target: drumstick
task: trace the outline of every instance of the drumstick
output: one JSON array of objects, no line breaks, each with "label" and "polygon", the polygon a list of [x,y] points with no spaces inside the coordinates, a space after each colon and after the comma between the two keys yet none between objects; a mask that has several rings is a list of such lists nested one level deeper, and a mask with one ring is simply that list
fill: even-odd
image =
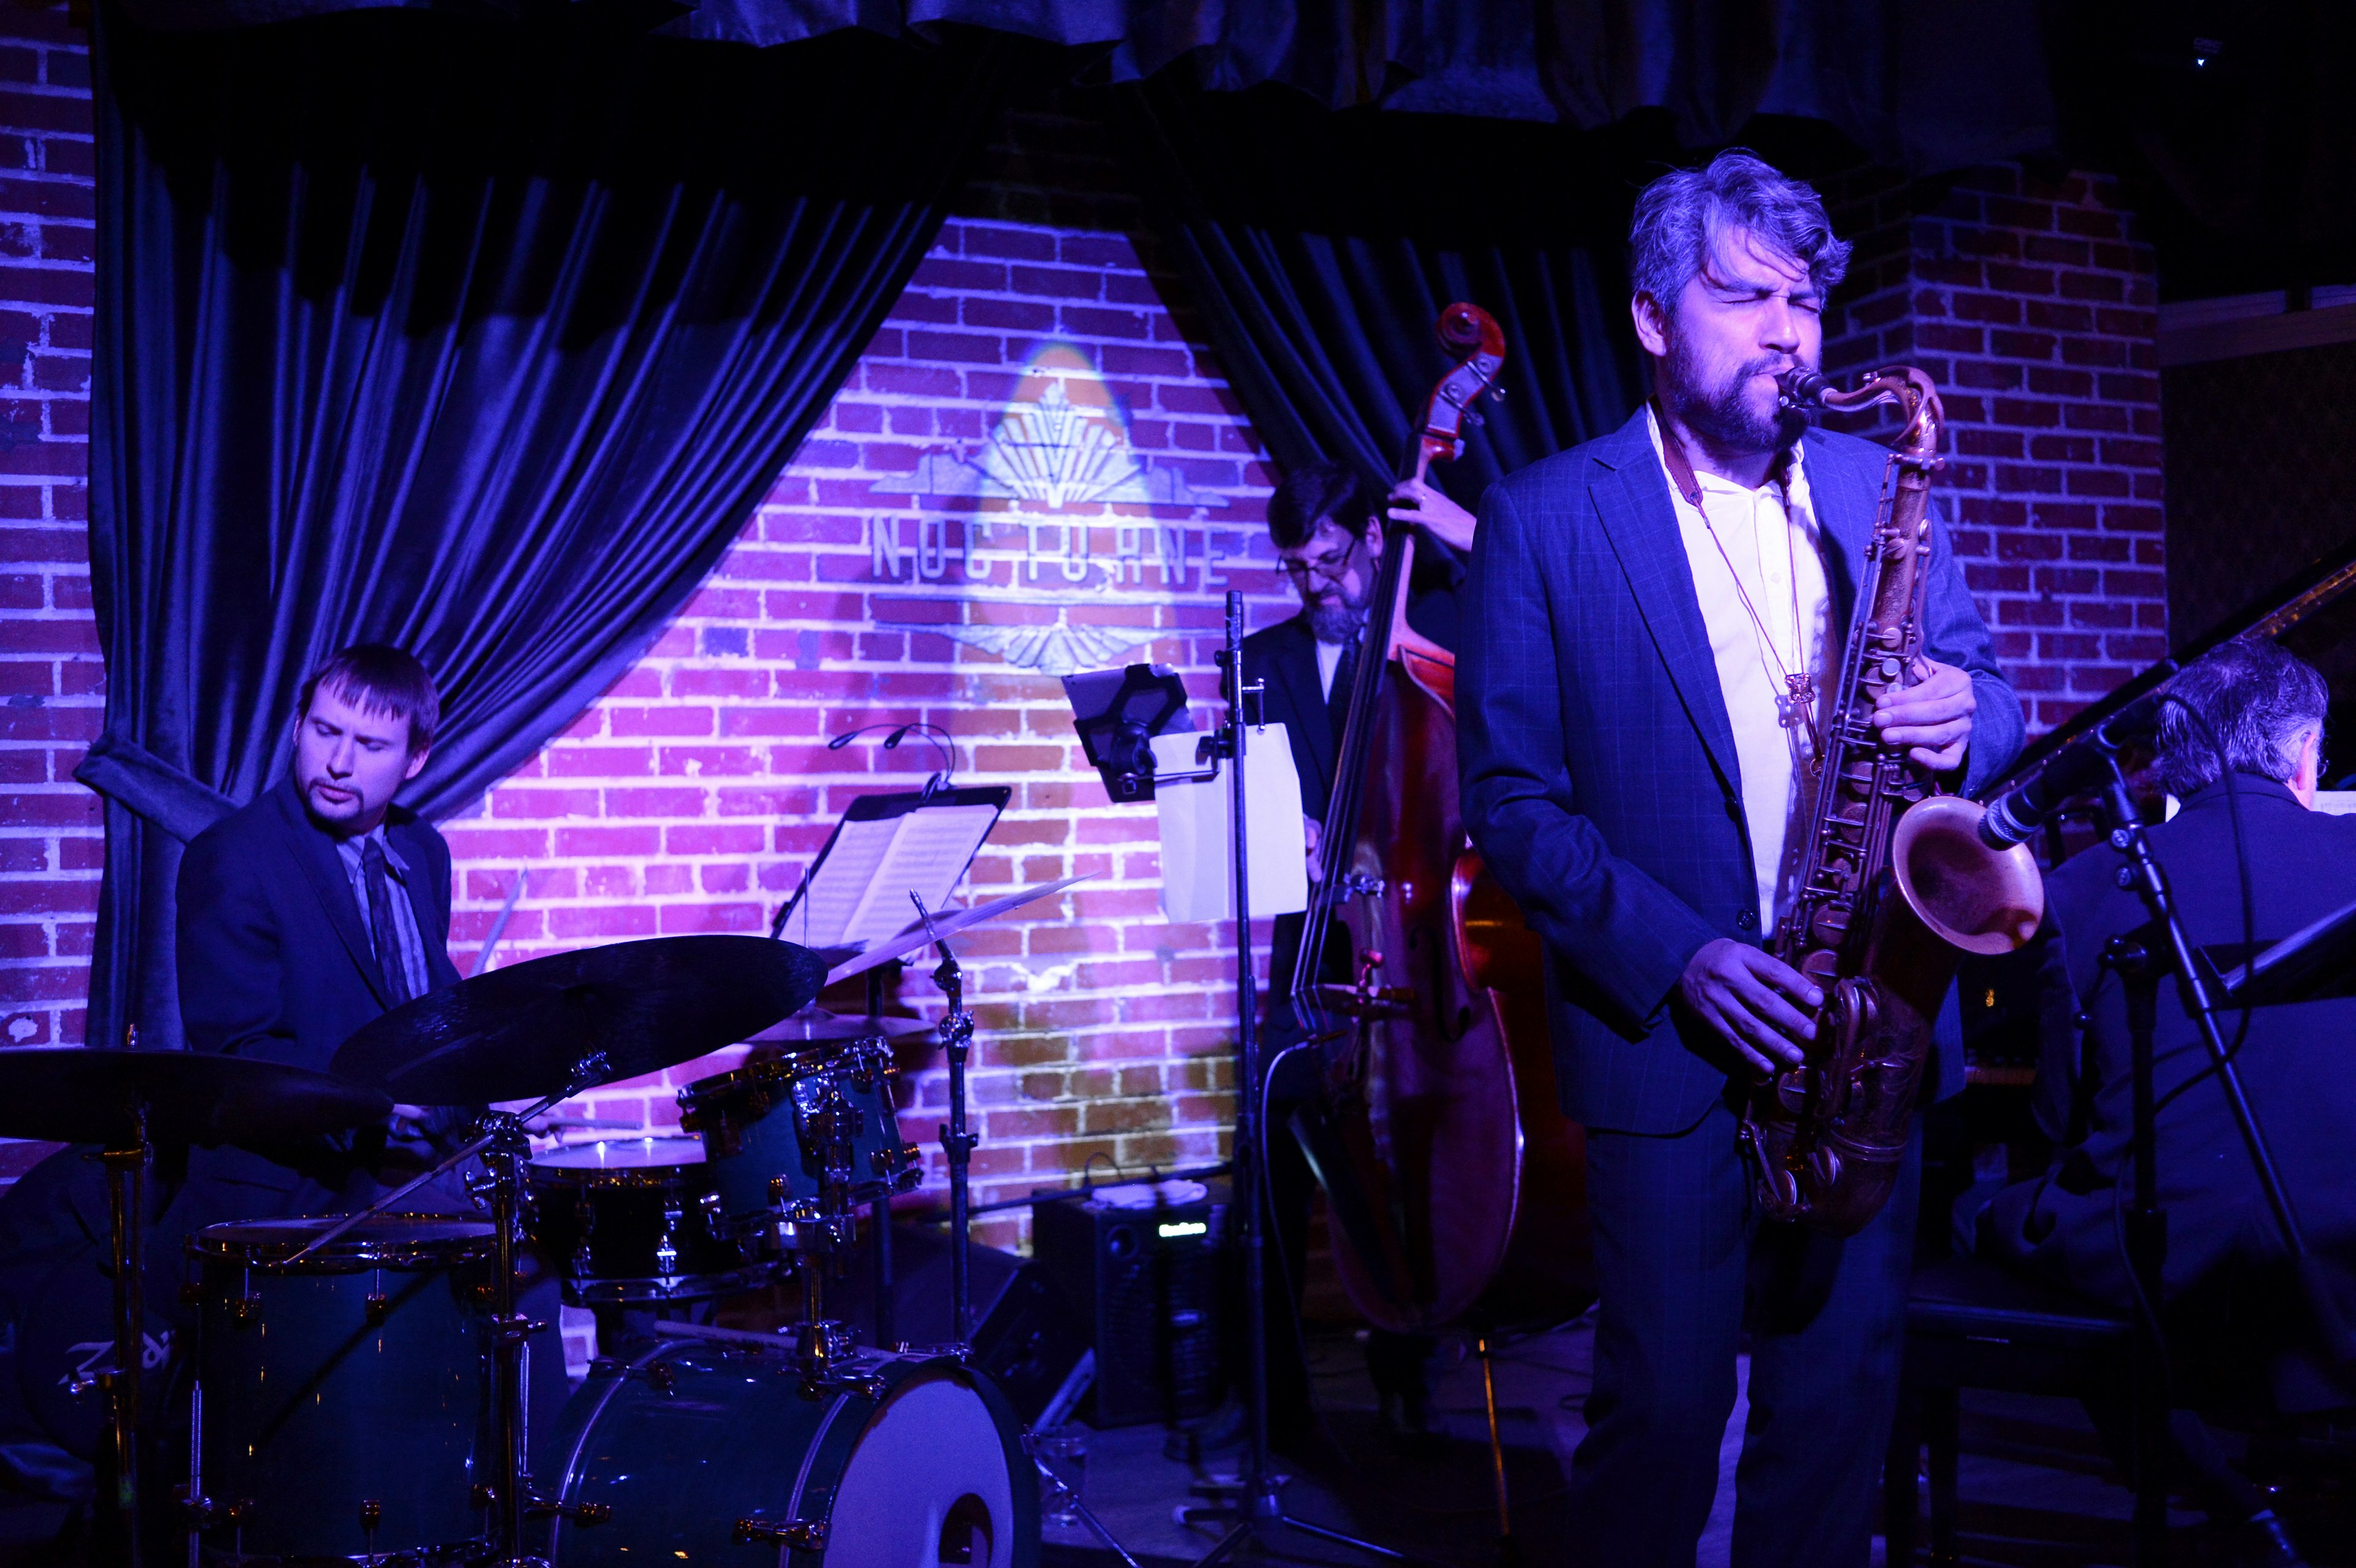
[{"label": "drumstick", "polygon": [[525,889],[529,874],[527,869],[519,872],[515,885],[498,914],[470,971],[470,976],[485,974],[490,959],[503,936],[512,913]]}]

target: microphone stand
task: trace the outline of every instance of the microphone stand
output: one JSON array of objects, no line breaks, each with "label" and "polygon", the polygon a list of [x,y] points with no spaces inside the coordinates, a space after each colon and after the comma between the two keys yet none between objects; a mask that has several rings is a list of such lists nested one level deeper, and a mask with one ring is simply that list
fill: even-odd
[{"label": "microphone stand", "polygon": [[1283,1527],[1391,1562],[1421,1563],[1430,1561],[1292,1518],[1284,1509],[1280,1491],[1287,1478],[1271,1470],[1267,1418],[1267,1328],[1263,1294],[1264,1265],[1261,1197],[1260,1060],[1257,1034],[1248,853],[1245,696],[1261,688],[1246,684],[1242,652],[1243,604],[1241,592],[1231,591],[1226,596],[1226,647],[1217,656],[1227,717],[1211,747],[1228,770],[1232,863],[1236,907],[1237,1090],[1231,1214],[1239,1216],[1239,1242],[1243,1256],[1247,1361],[1246,1398],[1248,1440],[1245,1470],[1235,1484],[1197,1488],[1225,1497],[1219,1501],[1178,1509],[1180,1524],[1227,1523],[1227,1532],[1197,1561],[1194,1568],[1207,1568],[1230,1559],[1272,1527]]},{"label": "microphone stand", "polygon": [[2128,1261],[2143,1303],[2136,1316],[2137,1502],[2134,1528],[2134,1560],[2140,1566],[2166,1562],[2165,1492],[2147,1483],[2161,1463],[2169,1401],[2160,1384],[2161,1331],[2158,1317],[2167,1243],[2166,1215],[2157,1200],[2154,1048],[2158,979],[2172,970],[2185,1012],[2197,1029],[2327,1354],[2338,1370],[2356,1366],[2348,1328],[2319,1258],[2313,1253],[2222,1035],[2216,986],[2210,970],[2191,943],[2164,869],[2154,853],[2118,761],[2118,746],[2098,729],[2095,737],[2108,773],[2100,798],[2111,825],[2107,843],[2126,859],[2117,876],[2121,886],[2137,893],[2163,945],[2156,952],[2133,936],[2115,939],[2107,945],[2103,962],[2123,980],[2131,1040],[2134,1189],[2125,1234]]}]

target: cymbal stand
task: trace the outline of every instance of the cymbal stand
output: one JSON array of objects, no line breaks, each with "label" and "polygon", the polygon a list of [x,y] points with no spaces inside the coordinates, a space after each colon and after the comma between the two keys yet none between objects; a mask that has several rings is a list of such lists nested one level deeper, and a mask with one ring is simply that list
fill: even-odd
[{"label": "cymbal stand", "polygon": [[107,1174],[113,1275],[114,1337],[113,1365],[98,1378],[108,1403],[107,1481],[98,1499],[95,1522],[99,1560],[137,1567],[141,1558],[138,1432],[138,1403],[145,1339],[143,1278],[144,1178],[151,1157],[145,1109],[134,1109],[129,1139],[99,1154]]},{"label": "cymbal stand", "polygon": [[[894,1296],[895,1285],[892,1227],[892,1194],[888,1191],[870,1203],[870,1216],[874,1278],[873,1341],[878,1349],[887,1349],[897,1341]],[[868,971],[866,978],[867,1014],[871,1023],[882,1015],[887,975],[895,975],[905,966],[897,960]]]},{"label": "cymbal stand", "polygon": [[970,1156],[980,1138],[968,1130],[966,1072],[975,1022],[964,1005],[962,972],[953,952],[939,936],[923,900],[912,891],[910,896],[942,959],[931,976],[948,997],[949,1011],[938,1028],[948,1063],[948,1122],[940,1127],[940,1139],[949,1173],[952,1331],[957,1344],[969,1344],[972,1335],[969,1264]]},{"label": "cymbal stand", "polygon": [[1419,1563],[1427,1560],[1295,1519],[1284,1510],[1280,1490],[1286,1478],[1273,1472],[1269,1460],[1267,1402],[1267,1327],[1263,1295],[1264,1260],[1260,1101],[1261,1063],[1257,1034],[1248,851],[1245,697],[1260,688],[1244,682],[1242,594],[1231,590],[1226,597],[1226,646],[1217,655],[1227,719],[1209,745],[1228,775],[1233,882],[1236,901],[1237,1094],[1232,1214],[1238,1216],[1244,1279],[1248,1444],[1246,1467],[1227,1499],[1176,1511],[1180,1524],[1226,1523],[1231,1527],[1195,1563],[1202,1568],[1229,1560],[1276,1527],[1285,1528],[1391,1562]]},{"label": "cymbal stand", "polygon": [[522,1552],[522,1521],[530,1489],[525,1451],[523,1356],[530,1335],[539,1327],[516,1311],[515,1274],[522,1216],[523,1167],[530,1151],[520,1116],[491,1111],[479,1123],[485,1176],[467,1185],[478,1197],[487,1190],[494,1229],[492,1311],[489,1331],[493,1374],[494,1420],[497,1449],[490,1496],[493,1549],[487,1563],[497,1568],[544,1568],[544,1560]]}]

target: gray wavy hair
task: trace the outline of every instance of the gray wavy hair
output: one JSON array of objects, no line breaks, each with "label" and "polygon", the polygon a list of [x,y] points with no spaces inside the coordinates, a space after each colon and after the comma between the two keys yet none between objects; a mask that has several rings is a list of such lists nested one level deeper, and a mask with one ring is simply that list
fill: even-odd
[{"label": "gray wavy hair", "polygon": [[1634,292],[1649,295],[1672,317],[1685,284],[1703,269],[1719,237],[1730,229],[1747,229],[1770,248],[1803,264],[1820,293],[1829,291],[1845,274],[1852,246],[1836,237],[1819,195],[1805,183],[1789,178],[1752,153],[1740,148],[1719,153],[1703,169],[1673,171],[1654,180],[1637,197],[1630,239],[1630,274]]},{"label": "gray wavy hair", "polygon": [[[2174,700],[2163,705],[2158,737],[2160,777],[2169,792],[2181,798],[2220,778],[2221,769],[2212,734],[2230,768],[2280,782],[2288,781],[2296,766],[2299,739],[2308,729],[2321,732],[2330,699],[2326,683],[2316,668],[2269,641],[2242,638],[2219,646],[2176,676],[2167,690]],[[2179,701],[2191,709],[2197,724],[2178,707]]]}]

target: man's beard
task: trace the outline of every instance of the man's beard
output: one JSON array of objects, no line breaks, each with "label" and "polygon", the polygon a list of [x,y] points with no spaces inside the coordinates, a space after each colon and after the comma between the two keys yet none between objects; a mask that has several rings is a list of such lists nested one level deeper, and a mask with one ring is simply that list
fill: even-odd
[{"label": "man's beard", "polygon": [[1711,451],[1729,454],[1781,451],[1799,439],[1807,422],[1800,411],[1778,404],[1762,413],[1746,400],[1746,391],[1753,377],[1762,373],[1779,374],[1792,366],[1783,356],[1765,356],[1745,362],[1729,381],[1713,389],[1697,386],[1696,370],[1684,340],[1672,333],[1664,393],[1672,412]]},{"label": "man's beard", "polygon": [[1346,590],[1337,590],[1337,597],[1321,597],[1311,602],[1305,608],[1314,637],[1320,642],[1335,645],[1346,644],[1362,634],[1369,597],[1363,594],[1354,601]]}]

